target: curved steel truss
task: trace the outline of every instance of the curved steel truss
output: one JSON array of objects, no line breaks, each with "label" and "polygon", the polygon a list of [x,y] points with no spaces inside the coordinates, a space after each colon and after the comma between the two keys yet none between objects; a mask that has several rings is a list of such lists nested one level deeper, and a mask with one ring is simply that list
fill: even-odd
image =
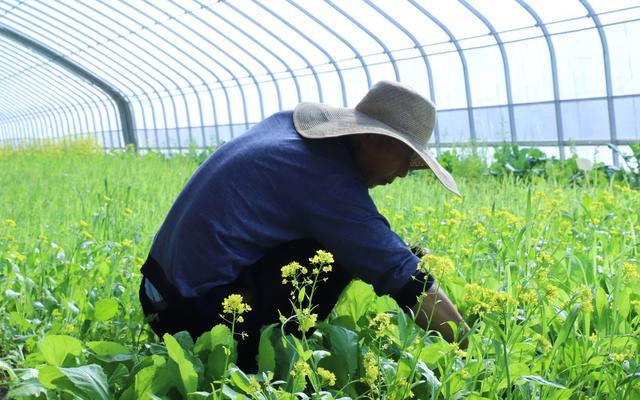
[{"label": "curved steel truss", "polygon": [[253,0],[206,1],[202,0],[123,1],[95,0],[0,0],[0,146],[67,137],[93,135],[106,148],[121,148],[129,144],[141,149],[179,150],[219,144],[247,130],[253,124],[276,111],[292,108],[302,100],[352,107],[376,80],[389,79],[407,82],[435,102],[439,109],[435,143],[439,149],[467,144],[499,144],[504,142],[555,147],[562,158],[567,145],[625,144],[640,141],[640,56],[634,48],[640,40],[640,0],[567,0],[559,3],[540,0],[449,0],[434,2],[423,0]]}]

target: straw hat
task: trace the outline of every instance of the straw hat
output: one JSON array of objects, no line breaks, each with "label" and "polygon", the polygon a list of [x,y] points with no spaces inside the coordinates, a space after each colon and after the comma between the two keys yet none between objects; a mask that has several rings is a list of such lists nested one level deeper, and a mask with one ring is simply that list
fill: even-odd
[{"label": "straw hat", "polygon": [[435,122],[435,105],[406,85],[389,81],[380,81],[374,85],[354,109],[330,106],[325,104],[305,102],[300,104],[294,109],[293,120],[297,133],[306,138],[317,139],[359,134],[382,134],[401,141],[413,149],[416,154],[411,161],[410,169],[431,169],[439,180],[448,190],[460,196],[457,186],[452,176],[436,160],[429,152],[427,144],[432,134]]}]

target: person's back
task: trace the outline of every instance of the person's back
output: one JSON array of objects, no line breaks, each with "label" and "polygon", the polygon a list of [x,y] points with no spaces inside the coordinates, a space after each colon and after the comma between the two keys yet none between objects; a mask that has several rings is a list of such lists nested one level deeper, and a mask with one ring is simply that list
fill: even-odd
[{"label": "person's back", "polygon": [[[154,240],[150,254],[162,266],[169,281],[177,287],[183,296],[190,297],[205,294],[214,287],[227,284],[236,279],[243,267],[253,264],[271,248],[281,243],[303,238],[307,229],[304,225],[309,204],[302,203],[314,188],[327,185],[338,180],[358,181],[358,177],[347,142],[344,137],[322,141],[304,140],[295,130],[292,123],[292,111],[275,114],[254,127],[246,133],[219,148],[199,167],[176,200]],[[366,188],[361,186],[362,193],[366,193]]]}]

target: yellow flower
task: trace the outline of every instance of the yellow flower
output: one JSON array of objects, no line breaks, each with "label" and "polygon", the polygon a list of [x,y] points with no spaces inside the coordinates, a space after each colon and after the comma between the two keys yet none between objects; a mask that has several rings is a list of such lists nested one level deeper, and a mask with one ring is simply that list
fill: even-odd
[{"label": "yellow flower", "polygon": [[299,316],[299,328],[301,332],[305,333],[316,325],[318,316],[314,313],[310,313],[308,309],[305,309]]},{"label": "yellow flower", "polygon": [[520,299],[522,304],[528,306],[532,306],[536,304],[538,300],[536,293],[530,290],[525,290],[520,294],[519,299]]},{"label": "yellow flower", "polygon": [[317,370],[317,375],[321,377],[324,382],[326,382],[327,386],[334,386],[336,383],[336,379],[335,374],[330,371],[320,367]]},{"label": "yellow flower", "polygon": [[294,367],[290,372],[290,376],[295,376],[308,377],[311,373],[312,372],[310,367],[308,363],[304,361],[300,360],[295,363]]},{"label": "yellow flower", "polygon": [[122,247],[129,248],[132,246],[133,242],[133,241],[129,239],[125,239],[120,243]]},{"label": "yellow flower", "polygon": [[130,208],[126,208],[123,210],[123,214],[128,217],[132,215],[133,214],[133,210]]},{"label": "yellow flower", "polygon": [[380,338],[384,337],[385,333],[391,324],[391,319],[390,315],[384,312],[381,312],[374,317],[369,323],[369,327],[376,330],[376,338]]},{"label": "yellow flower", "polygon": [[235,314],[240,315],[246,312],[251,311],[251,307],[247,304],[243,302],[243,296],[239,294],[232,294],[223,300],[222,307],[223,305],[223,312],[226,314]]},{"label": "yellow flower", "polygon": [[591,289],[587,285],[583,284],[578,289],[577,293],[578,299],[578,303],[579,307],[581,307],[584,312],[589,313],[593,312],[593,297]]},{"label": "yellow flower", "polygon": [[86,221],[81,219],[79,223],[82,228],[87,228],[89,225]]},{"label": "yellow flower", "polygon": [[260,384],[255,377],[256,376],[251,376],[249,379],[249,387],[247,391],[249,395],[257,392],[261,392],[262,388]]},{"label": "yellow flower", "polygon": [[532,201],[534,202],[539,199],[546,199],[547,197],[545,193],[540,191],[536,191],[533,195],[532,197]]},{"label": "yellow flower", "polygon": [[618,362],[622,362],[629,358],[632,358],[633,356],[632,354],[628,353],[610,353],[609,356],[612,360],[614,360]]},{"label": "yellow flower", "polygon": [[412,227],[416,230],[420,232],[424,232],[427,230],[427,226],[424,222],[420,221],[417,221],[412,224]]},{"label": "yellow flower", "polygon": [[450,343],[450,347],[454,350],[455,355],[461,358],[466,358],[468,355],[469,354],[465,351],[459,348],[459,345],[456,343]]},{"label": "yellow flower", "polygon": [[113,199],[111,197],[105,194],[106,195],[102,195],[104,196],[102,197],[105,202],[109,202]]},{"label": "yellow flower", "polygon": [[97,278],[96,276],[96,282],[98,286],[100,286],[104,285],[105,281],[105,280],[102,276],[98,276]]},{"label": "yellow flower", "polygon": [[544,288],[545,297],[551,302],[552,301],[558,300],[560,296],[560,293],[558,288],[552,284],[548,283]]},{"label": "yellow flower", "polygon": [[439,279],[444,276],[452,273],[455,268],[453,263],[449,258],[428,254],[423,256],[418,264],[418,270],[423,273],[429,273],[437,279]]},{"label": "yellow flower", "polygon": [[364,382],[368,384],[371,389],[374,389],[378,380],[380,372],[376,355],[370,351],[364,355],[363,365],[364,363],[365,375]]},{"label": "yellow flower", "polygon": [[510,294],[483,287],[477,284],[465,284],[463,299],[469,305],[471,313],[476,314],[481,316],[488,312],[504,313],[509,305],[514,303],[514,299]]},{"label": "yellow flower", "polygon": [[27,257],[16,251],[14,254],[14,256],[18,262],[25,262]]},{"label": "yellow flower", "polygon": [[49,239],[46,235],[42,234],[40,234],[38,238],[41,242],[47,243],[49,240]]},{"label": "yellow flower", "polygon": [[86,239],[90,240],[94,240],[94,236],[89,232],[87,230],[83,230],[82,233],[82,234]]},{"label": "yellow flower", "polygon": [[559,231],[564,232],[570,233],[572,228],[572,222],[568,220],[563,219],[560,223],[558,229]]},{"label": "yellow flower", "polygon": [[627,262],[623,264],[623,274],[625,279],[629,281],[635,281],[639,279],[640,275],[636,264],[629,262]]},{"label": "yellow flower", "polygon": [[536,334],[535,336],[544,353],[548,353],[551,350],[552,346],[549,340],[544,336],[540,334]]},{"label": "yellow flower", "polygon": [[333,264],[334,260],[333,255],[329,252],[322,250],[318,250],[314,256],[308,260],[314,265],[322,265]]},{"label": "yellow flower", "polygon": [[65,332],[69,334],[70,333],[74,332],[75,328],[73,324],[67,324],[65,328]]},{"label": "yellow flower", "polygon": [[294,278],[297,272],[303,270],[304,268],[302,265],[297,262],[294,261],[282,267],[281,268],[281,274],[283,278]]},{"label": "yellow flower", "polygon": [[476,222],[474,226],[474,236],[478,237],[482,237],[486,236],[488,232],[484,225],[485,224],[479,223],[481,222]]},{"label": "yellow flower", "polygon": [[509,226],[517,224],[519,222],[519,218],[514,215],[514,214],[507,210],[500,210],[496,212],[496,216],[500,218],[503,218],[506,225]]},{"label": "yellow flower", "polygon": [[4,222],[7,227],[12,228],[16,228],[17,224],[15,220],[10,219],[6,219]]},{"label": "yellow flower", "polygon": [[540,265],[548,266],[553,264],[555,262],[554,261],[553,257],[546,252],[545,251],[541,251],[537,254],[536,258],[536,262]]}]

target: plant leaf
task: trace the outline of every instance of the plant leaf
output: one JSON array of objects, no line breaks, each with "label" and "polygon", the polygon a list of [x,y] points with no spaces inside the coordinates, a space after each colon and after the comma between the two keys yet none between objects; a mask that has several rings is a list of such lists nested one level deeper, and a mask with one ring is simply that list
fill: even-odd
[{"label": "plant leaf", "polygon": [[47,363],[54,366],[63,366],[65,360],[69,355],[76,356],[80,356],[82,352],[82,345],[80,341],[70,336],[62,335],[51,335],[45,337],[38,345],[42,355]]},{"label": "plant leaf", "polygon": [[112,298],[104,298],[97,301],[94,306],[94,316],[95,320],[103,322],[110,320],[118,314],[118,303],[116,299]]},{"label": "plant leaf", "polygon": [[176,363],[180,378],[179,382],[181,383],[179,388],[183,397],[186,397],[187,393],[193,392],[197,390],[198,376],[193,363],[189,359],[185,351],[174,337],[169,334],[165,334],[163,337],[170,359]]},{"label": "plant leaf", "polygon": [[539,376],[531,375],[527,375],[523,376],[520,376],[513,382],[516,383],[523,381],[529,382],[541,385],[549,386],[554,387],[560,389],[565,389],[566,387],[557,383],[549,381]]},{"label": "plant leaf", "polygon": [[261,333],[259,345],[258,362],[258,372],[260,373],[268,371],[275,371],[275,366],[276,360],[274,347],[271,341],[271,337],[274,329],[278,324],[271,324],[263,329]]},{"label": "plant leaf", "polygon": [[99,365],[94,364],[90,364],[79,367],[71,368],[58,368],[76,387],[87,395],[87,398],[103,400],[108,400],[112,398],[109,393],[107,378],[103,370]]}]

